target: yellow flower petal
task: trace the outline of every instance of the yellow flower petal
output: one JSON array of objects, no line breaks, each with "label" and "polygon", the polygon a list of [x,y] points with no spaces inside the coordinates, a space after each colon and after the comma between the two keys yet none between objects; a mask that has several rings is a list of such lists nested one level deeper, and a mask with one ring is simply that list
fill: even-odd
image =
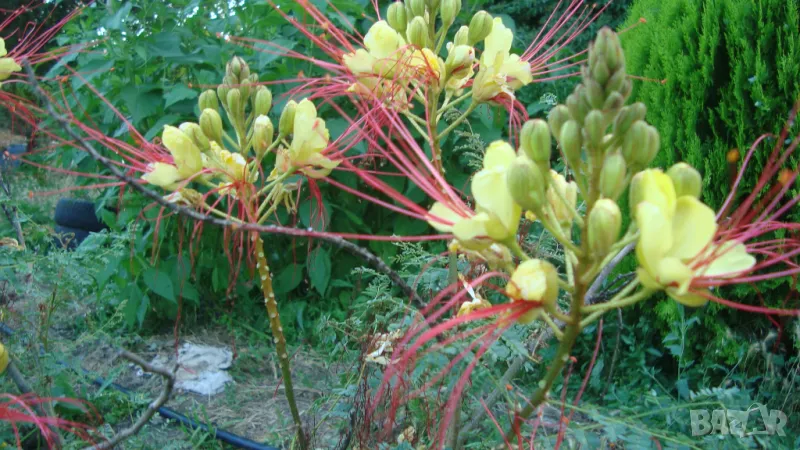
[{"label": "yellow flower petal", "polygon": [[671,224],[664,216],[661,209],[649,202],[644,202],[637,205],[636,216],[637,224],[640,230],[640,237],[636,249],[637,258],[641,266],[654,278],[658,279],[658,265],[672,245],[672,237]]},{"label": "yellow flower petal", "polygon": [[[9,359],[9,354],[7,350],[3,345],[4,344],[0,343],[0,374],[4,373],[9,363],[10,357]],[[0,39],[1,43],[2,39]]]},{"label": "yellow flower petal", "polygon": [[484,169],[488,169],[499,168],[506,169],[513,163],[517,156],[512,146],[506,142],[501,140],[498,140],[491,143],[486,150],[483,161],[483,165]]},{"label": "yellow flower petal", "polygon": [[461,220],[454,225],[452,230],[454,235],[464,247],[473,250],[482,250],[488,247],[492,244],[491,240],[487,239],[488,233],[486,228],[487,223],[490,219],[486,213],[480,213],[471,218]]},{"label": "yellow flower petal", "polygon": [[664,286],[669,286],[678,283],[677,293],[681,294],[685,294],[693,278],[694,274],[692,270],[678,259],[671,257],[665,257],[659,261],[658,268],[658,274],[656,278],[659,283]]},{"label": "yellow flower petal", "polygon": [[711,241],[717,229],[715,214],[713,210],[692,196],[683,196],[677,200],[674,217],[672,219],[672,234],[673,244],[667,255],[684,260],[688,260],[699,254]]},{"label": "yellow flower petal", "polygon": [[680,294],[676,289],[672,288],[667,288],[666,293],[672,298],[682,304],[689,307],[700,307],[706,304],[708,301],[706,298],[694,293],[688,293]]},{"label": "yellow flower petal", "polygon": [[504,61],[501,68],[501,72],[506,74],[507,77],[512,78],[508,82],[509,86],[514,90],[519,90],[524,86],[532,82],[531,68],[530,64],[520,59],[519,55],[514,54],[509,56],[507,60]]},{"label": "yellow flower petal", "polygon": [[636,270],[637,277],[641,283],[645,288],[661,290],[664,287],[659,283],[658,283],[654,277],[647,272],[648,271],[641,267]]},{"label": "yellow flower petal", "polygon": [[[436,201],[429,211],[429,217],[427,220],[430,225],[438,231],[446,233],[453,231],[453,225],[467,218],[460,215],[445,205]],[[444,224],[442,221],[450,222],[452,224]]]},{"label": "yellow flower petal", "polygon": [[168,188],[173,187],[176,183],[182,179],[176,167],[165,163],[157,162],[150,165],[151,171],[142,176],[142,179],[148,183],[159,187]]},{"label": "yellow flower petal", "polygon": [[8,79],[13,72],[18,72],[22,70],[21,66],[20,66],[11,58],[0,58],[0,81]]},{"label": "yellow flower petal", "polygon": [[[698,276],[713,277],[732,277],[750,269],[756,264],[756,260],[752,255],[748,254],[746,248],[743,244],[736,242],[726,242],[718,248],[714,247],[710,249],[702,255],[698,257],[698,261],[705,261],[703,265],[698,271]],[[714,259],[710,261],[705,260],[714,255]]]},{"label": "yellow flower petal", "polygon": [[645,201],[651,203],[659,208],[666,219],[671,219],[674,212],[677,199],[674,187],[670,178],[659,169],[649,169],[642,172],[642,176],[640,184],[640,190],[642,194],[641,201]]},{"label": "yellow flower petal", "polygon": [[162,136],[162,141],[172,155],[179,175],[183,179],[187,178],[199,172],[203,169],[203,163],[200,149],[195,145],[191,139],[178,128],[170,126],[165,126]]},{"label": "yellow flower petal", "polygon": [[7,52],[4,39],[1,36],[0,39],[0,57],[4,57],[7,53]]},{"label": "yellow flower petal", "polygon": [[406,43],[402,36],[388,24],[385,20],[381,20],[371,26],[364,38],[364,44],[369,53],[379,59],[386,58],[397,57],[400,49],[406,46]]},{"label": "yellow flower petal", "polygon": [[364,49],[358,49],[353,53],[343,55],[343,64],[354,74],[372,74],[374,66],[377,59]]},{"label": "yellow flower petal", "polygon": [[513,298],[528,301],[541,302],[545,304],[551,305],[555,303],[557,299],[559,290],[558,281],[558,275],[555,268],[551,264],[541,260],[536,259],[532,259],[523,262],[517,267],[512,275],[510,280],[506,287],[506,292]]},{"label": "yellow flower petal", "polygon": [[493,64],[499,54],[504,58],[507,57],[512,45],[513,39],[513,32],[504,25],[501,18],[498,17],[493,19],[493,23],[492,30],[485,40],[485,45],[484,52],[481,58],[481,64]]},{"label": "yellow flower petal", "polygon": [[297,165],[303,165],[312,154],[320,152],[326,148],[329,140],[329,132],[323,120],[317,118],[317,111],[313,103],[306,98],[297,105],[295,115],[293,135],[290,152],[293,162]]}]

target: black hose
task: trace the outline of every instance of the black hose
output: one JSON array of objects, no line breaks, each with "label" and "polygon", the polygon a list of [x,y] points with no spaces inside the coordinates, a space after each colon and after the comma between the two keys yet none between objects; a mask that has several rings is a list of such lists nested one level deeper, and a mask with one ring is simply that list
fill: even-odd
[{"label": "black hose", "polygon": [[[177,422],[193,429],[199,429],[213,434],[216,439],[242,449],[253,450],[281,450],[276,447],[256,442],[235,434],[222,430],[216,429],[212,431],[206,424],[199,423],[184,415],[167,407],[162,406],[158,410],[159,415],[163,417]],[[126,388],[115,383],[107,383],[102,377],[93,377],[90,372],[80,367],[80,372],[89,377],[94,385],[101,387],[105,386],[109,386],[129,397],[133,396],[134,392]],[[0,333],[10,336],[15,335],[15,331],[0,321]],[[57,361],[57,364],[78,371],[78,370],[61,361]]]}]

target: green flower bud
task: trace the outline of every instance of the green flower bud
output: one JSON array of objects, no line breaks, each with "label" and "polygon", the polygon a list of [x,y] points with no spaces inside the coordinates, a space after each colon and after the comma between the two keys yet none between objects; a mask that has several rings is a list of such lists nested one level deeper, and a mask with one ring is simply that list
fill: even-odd
[{"label": "green flower bud", "polygon": [[606,156],[601,171],[599,183],[599,189],[603,197],[609,198],[615,200],[619,197],[624,190],[625,186],[627,167],[624,157],[617,151]]},{"label": "green flower bud", "polygon": [[218,86],[217,89],[218,98],[222,103],[224,108],[227,110],[227,97],[228,93],[231,90],[223,80],[223,83]]},{"label": "green flower bud", "polygon": [[588,239],[589,247],[594,257],[599,259],[605,256],[617,241],[620,233],[622,221],[619,207],[612,199],[599,199],[594,205],[588,219]]},{"label": "green flower bud", "polygon": [[245,79],[247,80],[243,80],[238,89],[240,93],[240,97],[245,103],[250,98],[251,90],[252,92],[252,87],[249,79]]},{"label": "green flower bud", "polygon": [[583,85],[578,85],[573,93],[568,96],[566,101],[566,105],[569,111],[571,118],[579,123],[583,123],[585,117],[592,108],[586,103],[584,99],[586,91]]},{"label": "green flower bud", "polygon": [[591,77],[598,83],[602,86],[605,85],[611,75],[607,65],[606,65],[605,61],[599,60],[591,67]]},{"label": "green flower bud", "polygon": [[462,6],[462,0],[442,0],[440,12],[442,21],[446,26],[450,26],[454,22],[460,11]]},{"label": "green flower bud", "polygon": [[469,27],[465,25],[459,28],[455,35],[453,43],[455,46],[464,45],[468,45],[469,39]]},{"label": "green flower bud", "polygon": [[641,120],[637,120],[631,127],[626,134],[622,146],[622,154],[628,163],[634,164],[637,153],[644,150],[647,145],[648,136],[647,129],[647,124]]},{"label": "green flower bud", "polygon": [[627,76],[624,70],[620,70],[612,74],[605,84],[605,88],[606,92],[619,92],[621,91],[626,80]]},{"label": "green flower bud", "polygon": [[586,140],[587,146],[592,150],[596,150],[600,149],[603,142],[606,127],[604,115],[600,110],[591,110],[584,120],[584,137]]},{"label": "green flower bud", "polygon": [[563,126],[570,118],[570,113],[567,107],[563,105],[559,105],[550,110],[548,117],[548,121],[552,133],[557,139],[560,144],[560,136],[561,130]]},{"label": "green flower bud", "polygon": [[640,102],[622,108],[617,117],[614,123],[613,132],[616,136],[623,137],[628,131],[633,123],[639,120],[644,120],[646,113],[646,106]]},{"label": "green flower bud", "polygon": [[204,109],[200,117],[200,126],[202,131],[208,139],[216,142],[220,145],[222,145],[223,128],[222,127],[222,120],[217,110],[208,108],[210,109]]},{"label": "green flower bud", "polygon": [[580,128],[577,122],[573,120],[569,120],[562,127],[559,141],[569,164],[575,169],[578,167],[581,157],[582,142]]},{"label": "green flower bud", "polygon": [[469,28],[468,43],[473,46],[477,43],[483,40],[491,33],[493,26],[493,18],[488,12],[481,10],[474,15],[470,21]]},{"label": "green flower bud", "polygon": [[624,104],[625,100],[619,92],[611,92],[607,97],[603,105],[602,111],[608,116],[611,121],[617,114],[619,110]]},{"label": "green flower bud", "polygon": [[429,10],[434,16],[436,11],[438,11],[442,2],[442,0],[426,0],[426,4],[428,8],[428,12]]},{"label": "green flower bud", "polygon": [[426,6],[424,0],[406,0],[407,11],[409,18],[414,17],[423,17],[425,14]]},{"label": "green flower bud", "polygon": [[249,66],[247,64],[243,59],[235,55],[229,62],[226,67],[226,75],[232,78],[233,84],[238,84],[245,80],[249,78],[250,74]]},{"label": "green flower bud", "polygon": [[551,152],[551,139],[550,128],[544,120],[540,119],[528,120],[524,125],[520,133],[520,146],[524,153],[535,163],[541,167],[549,167]]},{"label": "green flower bud", "polygon": [[417,16],[408,23],[406,33],[409,43],[418,47],[419,48],[423,48],[427,47],[429,38],[428,31],[428,27],[427,23],[423,17]]},{"label": "green flower bud", "polygon": [[211,109],[218,110],[219,104],[217,94],[214,90],[205,90],[199,97],[198,104],[201,112],[205,109]]},{"label": "green flower bud", "polygon": [[297,104],[294,100],[290,100],[285,106],[280,118],[279,123],[279,134],[284,137],[293,133],[294,125],[294,120]]},{"label": "green flower bud", "polygon": [[627,99],[631,94],[632,90],[632,84],[631,80],[626,78],[623,82],[622,85],[618,91],[623,97],[623,98]]},{"label": "green flower bud", "polygon": [[209,138],[203,133],[202,128],[198,124],[189,122],[185,122],[178,127],[185,135],[189,137],[192,141],[202,152],[206,152],[210,147]]},{"label": "green flower bud", "polygon": [[507,172],[507,183],[510,194],[514,201],[525,210],[537,211],[541,208],[546,200],[546,184],[544,176],[541,170],[526,156],[520,154],[516,159]]},{"label": "green flower bud", "polygon": [[254,103],[254,113],[256,117],[261,116],[266,116],[269,112],[271,110],[273,97],[271,91],[264,86],[259,86],[256,91]]},{"label": "green flower bud", "polygon": [[[624,66],[624,53],[618,35],[609,28],[604,27],[606,36],[606,49],[604,53],[606,62],[610,70],[614,71],[618,70]],[[602,29],[600,33],[604,33]]]},{"label": "green flower bud", "polygon": [[388,7],[387,14],[387,22],[393,29],[400,33],[404,33],[407,26],[407,15],[405,6],[402,2],[398,1],[393,3]]},{"label": "green flower bud", "polygon": [[696,198],[700,197],[702,186],[702,178],[699,172],[687,163],[681,162],[672,166],[666,173],[672,181],[675,188],[676,194],[679,197],[688,195]]},{"label": "green flower bud", "polygon": [[254,85],[258,83],[259,79],[259,77],[257,73],[251,73],[248,79],[251,85]]},{"label": "green flower bud", "polygon": [[260,155],[268,149],[273,142],[274,131],[274,127],[270,119],[265,115],[258,115],[254,122],[253,135],[253,146],[256,154]]},{"label": "green flower bud", "polygon": [[647,142],[641,151],[634,153],[634,163],[642,167],[647,167],[655,158],[660,148],[660,136],[655,127],[648,125],[646,129],[647,137]]},{"label": "green flower bud", "polygon": [[605,93],[601,85],[595,81],[591,79],[584,81],[585,91],[585,97],[587,102],[591,107],[593,109],[602,109],[604,103],[606,98]]},{"label": "green flower bud", "polygon": [[228,110],[230,113],[235,115],[243,112],[241,99],[242,99],[241,93],[239,89],[231,89],[227,95],[227,102]]}]

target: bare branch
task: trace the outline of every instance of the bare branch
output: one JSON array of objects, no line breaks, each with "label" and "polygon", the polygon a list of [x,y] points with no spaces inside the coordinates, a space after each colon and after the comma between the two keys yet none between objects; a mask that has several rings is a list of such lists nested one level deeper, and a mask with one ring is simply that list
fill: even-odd
[{"label": "bare branch", "polygon": [[305,237],[313,237],[333,244],[360,258],[376,270],[388,276],[417,305],[424,306],[424,302],[414,289],[409,285],[379,257],[343,238],[326,233],[272,225],[262,225],[240,222],[216,217],[167,201],[163,196],[146,186],[142,181],[129,176],[121,171],[106,157],[100,153],[89,143],[73,130],[69,120],[54,110],[50,100],[41,89],[28,62],[22,61],[30,84],[39,98],[48,114],[59,123],[64,131],[74,142],[75,146],[85,151],[94,159],[102,164],[115,177],[124,182],[135,190],[172,212],[179,214],[194,220],[232,229],[236,231],[249,231],[261,233],[272,233]]},{"label": "bare branch", "polygon": [[161,393],[157,399],[151,403],[145,411],[133,425],[117,433],[114,438],[107,442],[86,448],[85,450],[105,450],[112,449],[126,439],[137,434],[169,399],[174,388],[175,380],[174,372],[171,372],[162,367],[151,365],[138,356],[126,350],[121,350],[120,356],[139,366],[146,372],[157,374],[163,377],[165,381]]}]

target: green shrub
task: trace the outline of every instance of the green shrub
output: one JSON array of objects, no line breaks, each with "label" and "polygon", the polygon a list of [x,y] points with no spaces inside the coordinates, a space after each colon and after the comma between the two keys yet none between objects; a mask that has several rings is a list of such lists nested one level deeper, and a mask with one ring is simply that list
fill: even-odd
[{"label": "green shrub", "polygon": [[[622,29],[632,26],[644,18],[647,23],[621,35],[629,73],[664,82],[636,81],[633,98],[648,105],[647,120],[660,131],[662,149],[653,165],[667,168],[677,161],[685,161],[702,171],[704,179],[703,201],[715,208],[720,208],[731,189],[731,170],[725,156],[732,149],[740,149],[742,156],[761,134],[779,132],[800,92],[800,33],[797,2],[781,0],[636,0]],[[741,357],[742,346],[754,335],[761,335],[772,326],[760,315],[723,311],[713,303],[701,313],[705,329],[695,334],[696,351],[711,355],[711,359],[733,361]],[[788,279],[757,287],[742,286],[733,291],[723,292],[724,296],[744,303],[759,304],[762,293],[767,304],[779,305],[790,286]],[[739,196],[751,192],[769,156],[773,141],[767,141],[757,152],[739,188]],[[663,335],[679,316],[675,302],[659,302],[655,309]]]}]

